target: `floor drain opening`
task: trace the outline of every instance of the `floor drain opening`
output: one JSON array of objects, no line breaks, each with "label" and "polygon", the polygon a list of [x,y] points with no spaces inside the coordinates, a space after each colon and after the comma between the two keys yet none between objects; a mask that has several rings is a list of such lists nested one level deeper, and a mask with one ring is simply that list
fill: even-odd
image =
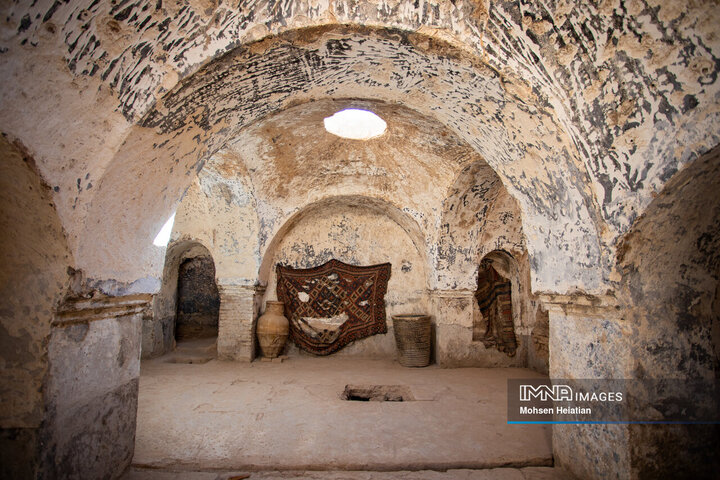
[{"label": "floor drain opening", "polygon": [[347,385],[339,398],[348,401],[381,402],[398,402],[415,401],[409,388],[401,385],[373,385],[367,386]]}]

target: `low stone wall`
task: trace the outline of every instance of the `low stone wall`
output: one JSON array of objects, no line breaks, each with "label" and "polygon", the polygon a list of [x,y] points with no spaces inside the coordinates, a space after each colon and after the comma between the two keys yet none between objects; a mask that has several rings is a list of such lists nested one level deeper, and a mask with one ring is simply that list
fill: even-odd
[{"label": "low stone wall", "polygon": [[117,478],[129,465],[133,456],[140,366],[141,325],[143,313],[149,306],[150,295],[136,295],[123,297],[105,297],[74,300],[65,303],[58,311],[53,322],[48,351],[50,369],[46,389],[46,416],[43,434],[43,477],[48,478]]},{"label": "low stone wall", "polygon": [[[554,295],[542,297],[543,302],[549,310],[550,377],[554,379],[619,379],[630,378],[631,359],[627,337],[629,333],[627,324],[621,317],[621,311],[616,308],[612,300],[595,297]],[[579,478],[631,478],[630,469],[629,425],[553,425],[553,451],[556,464],[570,471]]]}]

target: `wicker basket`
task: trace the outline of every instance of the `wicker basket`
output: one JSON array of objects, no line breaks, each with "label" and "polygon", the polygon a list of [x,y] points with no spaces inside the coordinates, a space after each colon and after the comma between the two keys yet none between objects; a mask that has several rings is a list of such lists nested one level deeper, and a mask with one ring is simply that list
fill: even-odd
[{"label": "wicker basket", "polygon": [[398,354],[398,359],[400,364],[407,367],[424,367],[428,365],[430,361],[431,339],[431,329],[430,316],[419,314],[392,315],[394,332]]}]

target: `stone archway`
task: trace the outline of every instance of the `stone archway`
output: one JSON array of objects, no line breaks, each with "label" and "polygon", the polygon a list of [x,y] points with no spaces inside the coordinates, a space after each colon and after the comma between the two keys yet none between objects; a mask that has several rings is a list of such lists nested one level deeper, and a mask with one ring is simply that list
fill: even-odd
[{"label": "stone archway", "polygon": [[177,293],[177,314],[175,328],[175,337],[177,341],[213,337],[217,337],[218,329],[219,296],[215,278],[215,267],[211,255],[198,255],[191,257],[186,257],[181,263],[179,267]]},{"label": "stone archway", "polygon": [[[366,99],[388,103],[406,103],[407,107],[439,122],[486,159],[518,200],[530,233],[542,228],[548,241],[535,234],[529,237],[529,255],[544,259],[533,263],[534,280],[544,287],[565,289],[581,283],[588,290],[598,289],[602,282],[600,271],[574,267],[599,262],[600,246],[591,193],[582,183],[583,174],[569,177],[564,172],[584,170],[566,133],[549,108],[538,108],[532,122],[544,122],[542,138],[557,137],[564,146],[546,144],[541,156],[526,144],[531,138],[524,127],[512,132],[497,109],[499,104],[525,109],[528,105],[510,100],[499,73],[466,53],[420,35],[401,31],[338,26],[297,31],[244,46],[212,61],[165,95],[132,131],[105,172],[88,211],[88,224],[100,230],[107,228],[107,242],[117,243],[117,255],[124,256],[131,244],[135,262],[119,262],[150,274],[158,263],[157,255],[145,246],[150,234],[173,207],[193,176],[211,156],[251,124],[295,105],[331,98]],[[139,272],[122,272],[106,264],[104,257],[93,254],[94,243],[82,248],[97,283],[118,285],[123,289],[132,288]],[[145,214],[134,218],[140,228],[112,229],[102,221],[119,209],[140,208]],[[114,189],[135,191],[130,202],[116,203]],[[549,199],[538,197],[537,191],[562,190],[562,194]],[[559,264],[574,270],[559,278],[551,272]],[[292,71],[281,78],[273,74],[277,63]],[[447,84],[434,80],[444,77],[458,79]],[[405,86],[408,68],[415,81]],[[246,97],[267,99],[261,102],[245,102]],[[576,257],[572,262],[565,261],[569,250]],[[532,166],[532,176],[520,173]],[[294,78],[291,89],[284,78]],[[383,82],[374,77],[381,70]],[[256,82],[255,69],[263,79]],[[164,182],[153,182],[159,175]]]},{"label": "stone archway", "polygon": [[266,249],[260,269],[260,281],[268,286],[262,300],[274,300],[276,295],[276,273],[275,268],[278,263],[296,268],[308,268],[318,266],[332,259],[340,260],[345,263],[364,266],[390,262],[392,271],[385,299],[388,333],[359,340],[339,351],[340,355],[370,356],[374,358],[395,358],[395,349],[391,318],[393,314],[428,312],[427,286],[428,282],[428,262],[423,235],[418,224],[409,216],[387,201],[358,195],[329,197],[306,206],[286,220]]},{"label": "stone archway", "polygon": [[[143,358],[150,358],[166,354],[174,349],[178,338],[177,325],[185,320],[188,327],[187,331],[192,339],[193,326],[207,334],[209,330],[201,327],[215,323],[215,337],[217,333],[217,310],[219,306],[219,298],[214,281],[215,269],[210,251],[202,244],[194,240],[184,239],[170,243],[167,250],[161,289],[153,298],[153,316],[145,320],[143,327]],[[192,283],[193,276],[205,284],[197,297],[193,294],[191,285],[186,285],[185,293],[190,295],[185,305],[180,304],[181,287],[179,284],[184,265],[185,272],[191,273],[186,278]],[[216,309],[214,320],[203,313],[211,306]],[[200,266],[202,271],[187,272]],[[193,315],[199,321],[192,321]]]},{"label": "stone archway", "polygon": [[[675,175],[624,237],[618,249],[618,265],[623,275],[622,301],[625,306],[631,331],[627,338],[633,378],[639,381],[632,391],[634,411],[630,413],[643,418],[651,408],[658,420],[676,420],[678,406],[683,406],[689,420],[717,422],[718,406],[717,386],[720,375],[720,204],[720,146],[717,146]],[[661,476],[711,478],[718,471],[718,448],[720,436],[717,425],[631,425],[629,429],[630,461],[633,475],[643,479]],[[679,457],[674,454],[677,445],[686,445],[687,453]]]}]

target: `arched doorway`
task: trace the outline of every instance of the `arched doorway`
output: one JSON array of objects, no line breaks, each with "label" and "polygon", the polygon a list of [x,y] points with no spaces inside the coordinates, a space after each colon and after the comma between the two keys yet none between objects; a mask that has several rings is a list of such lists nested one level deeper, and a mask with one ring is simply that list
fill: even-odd
[{"label": "arched doorway", "polygon": [[193,240],[180,240],[170,244],[167,249],[161,289],[153,300],[153,314],[151,320],[143,326],[143,358],[152,358],[166,354],[176,349],[178,343],[202,340],[204,354],[210,353],[215,357],[220,300],[215,279],[215,264],[210,251],[202,244]]},{"label": "arched doorway", "polygon": [[191,340],[217,337],[218,331],[218,318],[220,301],[217,286],[215,282],[215,267],[212,257],[208,254],[186,258],[179,264],[177,291],[177,313],[175,323],[175,336],[176,342]]}]

